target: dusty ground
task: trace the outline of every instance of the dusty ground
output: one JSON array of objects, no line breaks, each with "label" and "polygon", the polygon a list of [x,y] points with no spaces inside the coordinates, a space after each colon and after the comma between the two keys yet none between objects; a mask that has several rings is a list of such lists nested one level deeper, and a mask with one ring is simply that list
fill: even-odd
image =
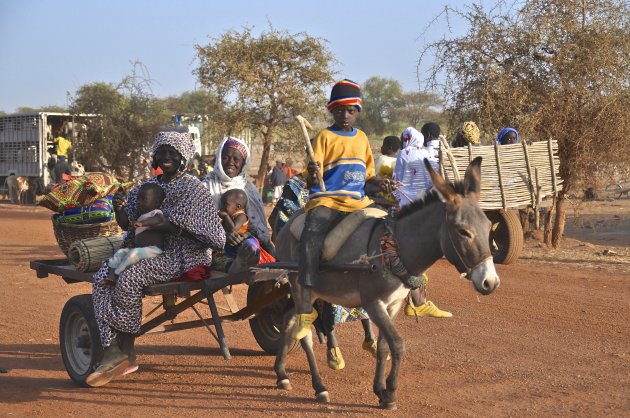
[{"label": "dusty ground", "polygon": [[[263,354],[254,341],[246,321],[225,325],[233,359],[224,362],[214,340],[202,329],[144,336],[138,340],[140,371],[98,389],[75,388],[65,372],[59,352],[58,323],[62,307],[72,295],[91,292],[88,284],[67,284],[56,276],[38,280],[28,266],[29,260],[59,257],[47,210],[0,204],[0,366],[10,370],[0,376],[0,416],[110,416],[121,414],[129,416],[219,416],[233,413],[241,416],[364,415],[405,416],[628,416],[630,405],[630,199],[609,202],[582,203],[568,222],[566,242],[562,250],[550,251],[534,240],[528,241],[522,258],[514,265],[497,266],[503,285],[491,297],[477,297],[468,283],[458,278],[455,269],[442,260],[431,269],[430,296],[439,306],[453,311],[452,319],[426,319],[416,323],[413,318],[401,317],[396,322],[408,348],[401,372],[397,413],[378,410],[371,389],[374,361],[360,348],[361,338],[360,324],[352,323],[339,326],[339,336],[348,366],[342,372],[327,369],[323,348],[318,345],[319,363],[331,394],[331,405],[314,404],[306,362],[301,352],[291,355],[289,362],[294,389],[290,393],[274,389],[273,358]],[[145,301],[149,306],[160,302],[153,299]],[[244,289],[236,291],[242,301]]]}]

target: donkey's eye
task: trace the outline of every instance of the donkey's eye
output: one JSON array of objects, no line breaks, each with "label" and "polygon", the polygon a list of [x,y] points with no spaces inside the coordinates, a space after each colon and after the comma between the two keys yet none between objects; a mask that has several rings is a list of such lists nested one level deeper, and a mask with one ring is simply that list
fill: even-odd
[{"label": "donkey's eye", "polygon": [[466,238],[472,238],[472,234],[467,230],[462,228],[460,228],[457,230],[460,235]]}]

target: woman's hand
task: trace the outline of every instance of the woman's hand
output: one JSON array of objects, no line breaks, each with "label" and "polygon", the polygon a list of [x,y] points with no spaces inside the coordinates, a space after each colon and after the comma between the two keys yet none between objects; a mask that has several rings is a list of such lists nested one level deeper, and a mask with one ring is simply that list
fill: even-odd
[{"label": "woman's hand", "polygon": [[226,234],[226,245],[228,245],[234,247],[239,245],[245,238],[246,237],[240,234],[236,231],[232,231],[231,233]]},{"label": "woman's hand", "polygon": [[126,194],[122,187],[118,189],[118,190],[114,195],[112,201],[113,206],[114,210],[118,212],[122,210],[126,204]]}]

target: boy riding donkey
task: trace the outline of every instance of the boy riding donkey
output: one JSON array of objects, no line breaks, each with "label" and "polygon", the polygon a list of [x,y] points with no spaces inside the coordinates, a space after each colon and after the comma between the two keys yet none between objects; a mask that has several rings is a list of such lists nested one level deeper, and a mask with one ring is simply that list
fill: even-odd
[{"label": "boy riding donkey", "polygon": [[[310,332],[311,325],[318,315],[316,310],[312,307],[311,294],[319,276],[319,266],[324,240],[328,232],[349,214],[357,210],[365,208],[373,204],[372,200],[363,191],[366,186],[375,187],[387,192],[391,192],[391,181],[375,177],[375,169],[373,156],[366,134],[353,126],[357,119],[362,106],[360,85],[350,80],[344,79],[333,86],[327,108],[332,114],[334,121],[333,125],[321,131],[313,141],[314,161],[309,162],[305,175],[308,189],[310,189],[309,200],[305,207],[306,217],[299,248],[299,285],[295,292],[297,320],[291,332],[291,337],[299,341]],[[323,168],[324,189],[318,181],[318,174]]]}]

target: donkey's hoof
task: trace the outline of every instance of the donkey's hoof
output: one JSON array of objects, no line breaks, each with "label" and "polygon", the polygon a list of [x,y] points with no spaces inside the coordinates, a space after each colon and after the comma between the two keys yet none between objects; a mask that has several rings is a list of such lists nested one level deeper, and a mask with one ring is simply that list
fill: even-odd
[{"label": "donkey's hoof", "polygon": [[316,393],[316,398],[317,402],[322,403],[329,403],[330,401],[329,391],[324,391],[317,394]]},{"label": "donkey's hoof", "polygon": [[386,402],[380,401],[379,404],[379,408],[387,410],[396,410],[397,408],[397,404],[394,400],[394,402]]},{"label": "donkey's hoof", "polygon": [[291,390],[292,388],[291,384],[289,379],[283,379],[277,382],[277,387],[278,389],[287,390]]}]

